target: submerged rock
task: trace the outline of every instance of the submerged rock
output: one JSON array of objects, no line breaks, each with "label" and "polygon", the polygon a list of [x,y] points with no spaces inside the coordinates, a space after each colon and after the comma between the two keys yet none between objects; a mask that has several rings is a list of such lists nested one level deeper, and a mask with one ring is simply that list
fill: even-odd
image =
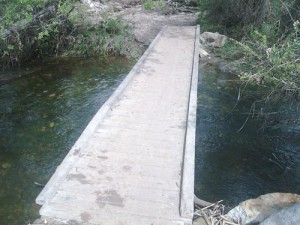
[{"label": "submerged rock", "polygon": [[250,199],[243,202],[228,212],[227,216],[235,221],[239,221],[241,225],[245,225],[249,223],[258,224],[266,218],[282,209],[290,206],[296,203],[300,202],[300,196],[296,194],[284,193],[272,193],[270,194],[263,195],[255,199]]}]

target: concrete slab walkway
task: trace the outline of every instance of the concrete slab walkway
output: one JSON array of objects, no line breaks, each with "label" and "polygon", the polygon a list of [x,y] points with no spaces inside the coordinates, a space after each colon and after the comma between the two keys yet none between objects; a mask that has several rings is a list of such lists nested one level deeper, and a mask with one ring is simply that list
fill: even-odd
[{"label": "concrete slab walkway", "polygon": [[40,211],[41,216],[66,220],[76,221],[80,224],[111,225],[176,225],[191,224],[192,219],[194,179],[194,160],[193,156],[195,125],[197,81],[198,65],[198,27],[165,27],[160,33],[124,81],[107,102],[103,105],[64,160],[37,199],[37,203],[43,205]]}]

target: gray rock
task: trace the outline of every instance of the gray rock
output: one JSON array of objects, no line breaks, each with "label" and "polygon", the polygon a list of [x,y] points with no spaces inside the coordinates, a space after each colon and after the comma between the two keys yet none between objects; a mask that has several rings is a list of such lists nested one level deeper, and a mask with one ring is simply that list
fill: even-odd
[{"label": "gray rock", "polygon": [[209,56],[209,53],[202,48],[200,48],[199,51],[200,58],[203,58]]},{"label": "gray rock", "polygon": [[120,11],[124,8],[123,7],[120,3],[115,2],[117,3],[113,3],[112,6],[113,11],[116,12]]},{"label": "gray rock", "polygon": [[198,218],[193,221],[193,225],[207,225],[207,224],[204,219],[203,217],[200,217]]},{"label": "gray rock", "polygon": [[223,47],[226,41],[227,37],[218,33],[206,32],[205,32],[201,35],[202,39],[201,39],[204,44],[215,47]]},{"label": "gray rock", "polygon": [[82,3],[86,5],[90,5],[92,2],[92,0],[81,0]]},{"label": "gray rock", "polygon": [[300,223],[300,203],[297,203],[289,207],[283,209],[271,215],[263,221],[260,225],[299,225]]},{"label": "gray rock", "polygon": [[273,193],[269,194],[263,195],[255,199],[250,199],[243,202],[228,212],[227,216],[235,221],[240,221],[241,225],[245,225],[249,223],[257,223],[261,222],[266,218],[272,214],[282,209],[292,205],[300,201],[300,196],[295,194],[285,193]]},{"label": "gray rock", "polygon": [[105,3],[105,0],[80,0],[82,4],[89,6],[91,8],[106,9],[109,7],[103,3]]}]

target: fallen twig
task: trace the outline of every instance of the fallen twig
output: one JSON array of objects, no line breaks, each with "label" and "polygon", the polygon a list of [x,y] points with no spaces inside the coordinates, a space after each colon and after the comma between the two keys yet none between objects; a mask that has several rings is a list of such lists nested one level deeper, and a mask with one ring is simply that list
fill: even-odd
[{"label": "fallen twig", "polygon": [[194,216],[195,218],[202,217],[206,223],[208,225],[240,225],[240,223],[236,223],[228,218],[224,216],[225,212],[225,206],[222,204],[220,203],[224,200],[221,200],[215,203],[212,203],[204,207],[200,208],[199,208],[194,212]]}]

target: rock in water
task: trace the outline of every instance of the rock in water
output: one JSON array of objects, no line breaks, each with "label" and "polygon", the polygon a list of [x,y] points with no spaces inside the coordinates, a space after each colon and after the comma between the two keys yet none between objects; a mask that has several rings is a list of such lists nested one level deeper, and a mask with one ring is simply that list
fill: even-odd
[{"label": "rock in water", "polygon": [[263,221],[260,225],[299,225],[300,223],[300,203],[297,203],[289,207],[283,209],[271,215]]},{"label": "rock in water", "polygon": [[300,202],[300,195],[287,193],[271,193],[269,194],[263,195],[255,199],[250,199],[243,202],[228,212],[227,216],[233,220],[238,221],[243,225],[250,223],[259,223],[272,214],[282,209],[290,206],[296,203]]}]

